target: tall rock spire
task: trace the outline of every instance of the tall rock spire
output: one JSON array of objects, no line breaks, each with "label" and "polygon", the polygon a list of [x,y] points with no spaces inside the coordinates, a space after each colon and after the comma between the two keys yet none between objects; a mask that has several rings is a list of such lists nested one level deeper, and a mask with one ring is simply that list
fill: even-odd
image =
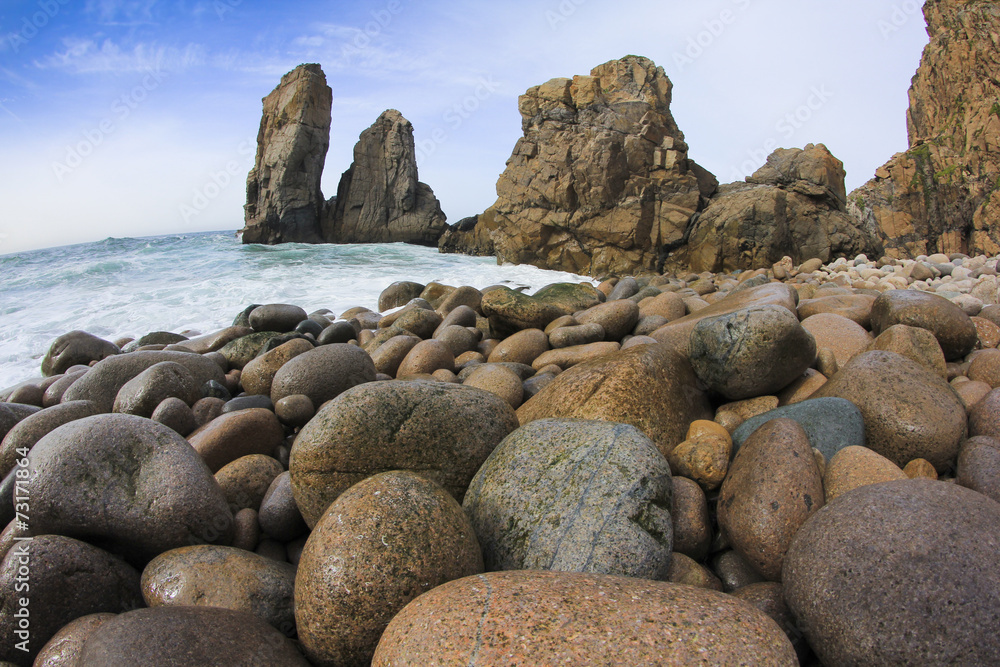
[{"label": "tall rock spire", "polygon": [[280,84],[264,99],[255,164],[248,176],[243,243],[321,242],[321,219],[324,203],[320,183],[330,136],[332,91],[319,64],[303,64],[282,77]]}]

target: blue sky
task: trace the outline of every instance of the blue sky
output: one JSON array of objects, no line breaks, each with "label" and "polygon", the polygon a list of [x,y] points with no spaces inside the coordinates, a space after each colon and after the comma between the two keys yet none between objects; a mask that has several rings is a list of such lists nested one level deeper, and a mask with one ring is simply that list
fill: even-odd
[{"label": "blue sky", "polygon": [[495,200],[495,183],[521,131],[516,98],[528,88],[554,77],[588,73],[593,66],[629,54],[645,55],[664,67],[674,84],[672,111],[695,159],[725,182],[741,179],[760,165],[773,147],[822,142],[846,164],[849,190],[865,181],[894,153],[906,149],[906,92],[927,38],[917,0],[700,0],[528,0],[463,2],[396,0],[275,3],[253,0],[5,0],[0,8],[0,241],[0,254],[104,238],[241,228],[246,174],[252,165],[262,99],[287,71],[304,62],[320,62],[334,91],[332,134],[323,182],[324,195],[332,197],[358,136],[385,108],[397,108],[414,124],[420,177],[434,189],[450,222],[480,212]]}]

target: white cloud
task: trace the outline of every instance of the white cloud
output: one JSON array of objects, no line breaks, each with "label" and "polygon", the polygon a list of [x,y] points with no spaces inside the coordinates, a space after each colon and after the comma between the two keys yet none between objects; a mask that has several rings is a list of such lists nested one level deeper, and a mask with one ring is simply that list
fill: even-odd
[{"label": "white cloud", "polygon": [[92,39],[71,37],[63,40],[65,51],[58,51],[35,62],[35,66],[42,69],[60,69],[80,74],[139,72],[144,71],[181,71],[205,63],[205,49],[201,45],[191,44],[181,47],[159,45],[155,43],[140,43],[128,48],[124,48],[109,38],[99,42]]}]

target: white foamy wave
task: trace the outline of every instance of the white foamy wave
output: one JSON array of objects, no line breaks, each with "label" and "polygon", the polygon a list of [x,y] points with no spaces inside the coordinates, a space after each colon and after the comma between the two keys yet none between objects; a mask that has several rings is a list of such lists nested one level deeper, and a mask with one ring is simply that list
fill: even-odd
[{"label": "white foamy wave", "polygon": [[152,331],[209,332],[229,326],[236,315],[251,303],[293,303],[310,312],[324,307],[338,314],[356,305],[377,309],[378,296],[392,281],[407,280],[484,288],[496,284],[526,288],[527,294],[553,282],[592,281],[587,277],[522,265],[497,265],[494,258],[437,253],[436,249],[402,244],[296,245],[270,246],[242,245],[232,231],[138,239],[109,239],[100,242],[0,256],[0,388],[38,376],[41,358],[55,337],[77,328],[111,340],[124,336],[135,337]]}]

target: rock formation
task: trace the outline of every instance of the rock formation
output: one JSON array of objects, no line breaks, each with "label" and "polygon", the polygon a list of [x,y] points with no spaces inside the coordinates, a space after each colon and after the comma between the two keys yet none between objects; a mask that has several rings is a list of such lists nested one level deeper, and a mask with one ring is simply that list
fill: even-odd
[{"label": "rock formation", "polygon": [[323,240],[339,243],[403,242],[435,246],[447,225],[439,204],[430,187],[418,181],[412,125],[397,110],[391,109],[382,113],[373,125],[362,133],[354,149],[354,162],[341,178],[336,197],[329,201],[322,225]]},{"label": "rock formation", "polygon": [[255,164],[247,178],[247,202],[245,206],[245,227],[242,231],[244,243],[320,242],[320,219],[324,202],[320,185],[325,158],[328,149],[331,120],[332,93],[319,64],[303,64],[282,77],[280,84],[264,99]]},{"label": "rock formation", "polygon": [[870,225],[876,225],[884,236],[887,254],[898,257],[953,252],[995,254],[1000,251],[1000,108],[1000,6],[990,0],[929,0],[923,7],[930,39],[910,88],[907,124],[910,149],[898,154],[876,171],[875,178],[849,196],[850,211]]},{"label": "rock formation", "polygon": [[681,243],[689,223],[716,189],[716,178],[687,157],[687,145],[669,110],[672,85],[662,69],[646,58],[629,56],[595,67],[588,76],[555,79],[531,88],[518,99],[524,136],[518,140],[497,185],[498,200],[474,224],[449,230],[438,247],[463,251],[487,250],[490,240],[498,260],[594,275],[657,269],[666,248]]},{"label": "rock formation", "polygon": [[418,181],[412,126],[397,110],[387,110],[361,136],[354,150],[354,162],[341,178],[337,196],[325,202],[321,190],[321,179],[330,137],[332,92],[319,64],[304,64],[282,77],[281,83],[264,99],[255,164],[248,176],[243,243],[275,244],[289,242],[322,243],[359,243],[404,242],[435,246],[447,225],[439,204],[430,187]]},{"label": "rock formation", "polygon": [[667,259],[668,267],[696,272],[767,268],[787,254],[797,264],[814,257],[828,262],[832,257],[864,253],[880,256],[881,248],[874,231],[861,228],[846,211],[845,176],[842,162],[833,156],[824,145],[808,145],[803,149],[777,149],[768,158],[766,164],[742,183],[723,185],[694,223],[688,236],[688,245]]}]

